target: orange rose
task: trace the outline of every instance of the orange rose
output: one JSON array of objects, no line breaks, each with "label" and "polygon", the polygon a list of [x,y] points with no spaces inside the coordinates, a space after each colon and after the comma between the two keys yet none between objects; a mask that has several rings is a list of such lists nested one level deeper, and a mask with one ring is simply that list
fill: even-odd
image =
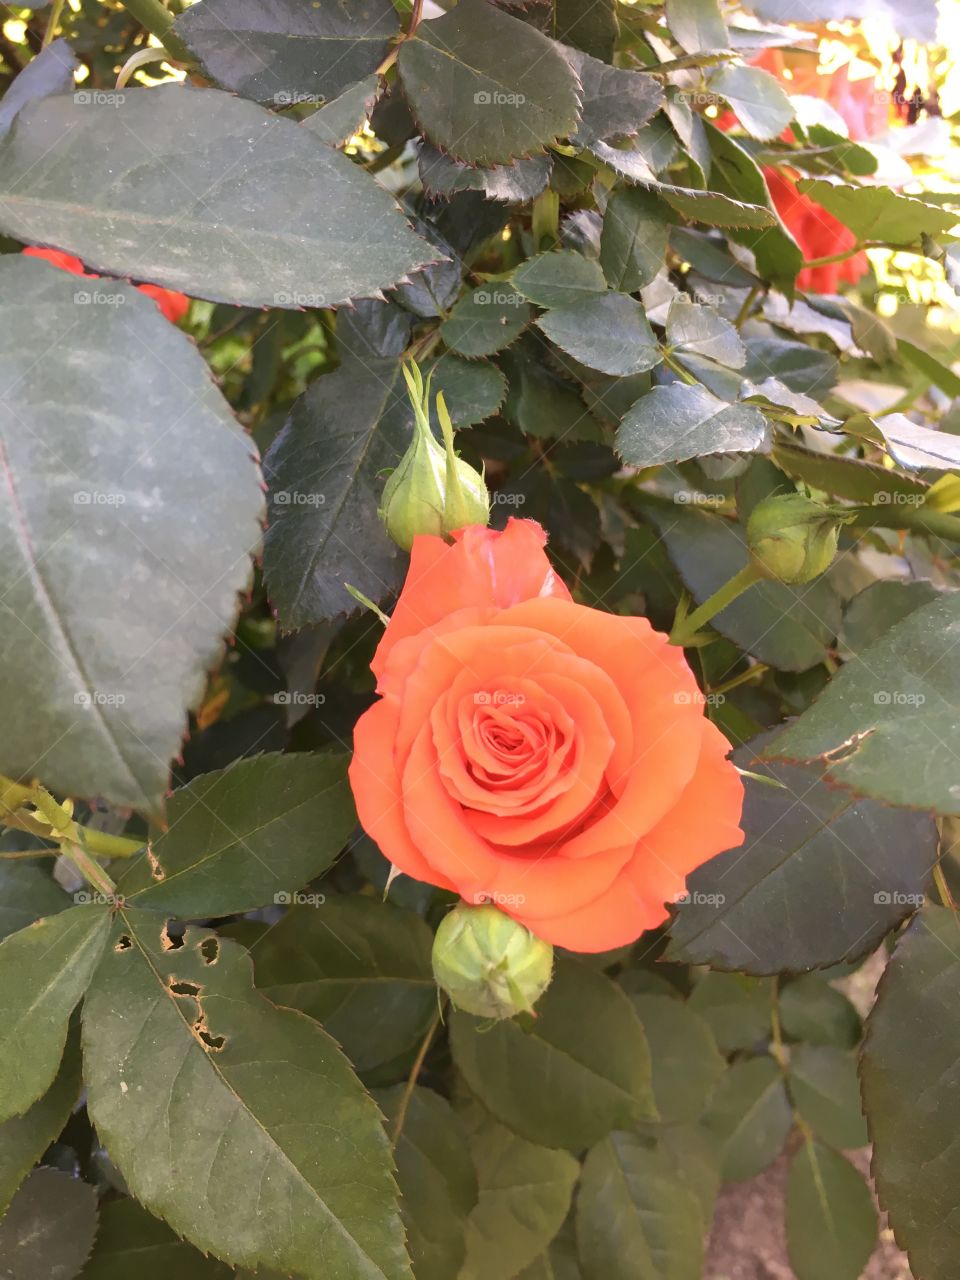
[{"label": "orange rose", "polygon": [[[857,243],[854,234],[825,209],[798,190],[794,182],[777,170],[766,168],[763,172],[774,204],[784,224],[793,236],[807,261],[843,253]],[[799,290],[829,294],[836,293],[841,282],[855,283],[869,271],[869,261],[865,252],[859,252],[839,262],[802,268],[796,278],[796,286]]]},{"label": "orange rose", "polygon": [[[189,309],[190,299],[182,293],[151,284],[142,284],[135,287],[154,300],[164,317],[176,325],[186,314]],[[21,250],[24,255],[39,258],[58,268],[73,274],[95,279],[105,278],[93,273],[87,272],[81,259],[64,251],[31,247]]]},{"label": "orange rose", "polygon": [[542,938],[574,950],[595,953],[628,943],[666,917],[665,903],[683,894],[686,874],[713,855],[741,844],[742,783],[726,756],[729,744],[703,713],[703,698],[681,652],[643,619],[609,614],[574,603],[544,554],[545,535],[536,522],[512,519],[503,533],[474,525],[456,533],[453,546],[432,535],[415,539],[406,584],[373,661],[381,698],[357,723],[350,776],[361,822],[396,868],[417,879],[458,893],[469,902],[491,900]]}]

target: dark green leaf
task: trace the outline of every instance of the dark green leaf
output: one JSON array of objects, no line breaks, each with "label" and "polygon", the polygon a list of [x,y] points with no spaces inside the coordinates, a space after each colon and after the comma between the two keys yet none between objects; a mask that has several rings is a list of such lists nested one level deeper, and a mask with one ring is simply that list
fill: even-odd
[{"label": "dark green leaf", "polygon": [[431,966],[432,933],[417,915],[365,897],[332,897],[316,904],[295,906],[265,937],[253,952],[258,987],[277,1004],[299,1009],[321,1022],[343,1048],[358,1070],[365,1071],[398,1057],[418,1044],[436,1008],[437,993]]},{"label": "dark green leaf", "polygon": [[748,358],[744,372],[753,382],[761,383],[773,376],[786,385],[789,390],[818,399],[824,397],[836,381],[838,368],[837,359],[828,352],[819,350],[805,343],[788,341],[778,338],[749,337],[745,342]]},{"label": "dark green leaf", "polygon": [[346,756],[297,754],[267,755],[237,761],[225,770],[200,776],[175,792],[168,803],[169,828],[152,841],[150,856],[141,857],[117,883],[118,893],[135,905],[183,918],[214,917],[251,910],[266,904],[291,901],[303,885],[326,870],[344,846],[355,824],[355,813],[346,778]]},{"label": "dark green leaf", "polygon": [[711,454],[734,452],[752,452],[762,445],[767,434],[766,419],[757,407],[740,403],[731,404],[719,399],[701,386],[676,382],[669,385],[655,387],[635,403],[625,416],[616,437],[617,450],[628,464],[644,467]]},{"label": "dark green leaf", "polygon": [[643,1026],[651,1055],[653,1091],[658,1114],[663,1122],[680,1123],[697,1120],[726,1066],[707,1022],[688,1005],[671,997],[653,994],[634,994],[631,1000]]},{"label": "dark green leaf", "polygon": [[651,282],[663,266],[667,247],[668,227],[662,205],[650,192],[635,188],[617,189],[609,198],[604,215],[600,246],[600,262],[607,280],[613,288],[625,293],[630,293]]},{"label": "dark green leaf", "polygon": [[610,1136],[590,1152],[585,1163],[577,1203],[577,1238],[585,1280],[678,1280],[701,1280],[704,1237],[707,1225],[698,1197],[679,1180],[671,1160],[650,1141],[623,1131]]},{"label": "dark green leaf", "polygon": [[744,976],[719,972],[707,972],[697,983],[688,1001],[689,1007],[697,1012],[709,1025],[721,1050],[725,1053],[751,1048],[769,1036],[771,1020],[771,1000],[769,984]]},{"label": "dark green leaf", "polygon": [[861,1106],[856,1059],[853,1054],[829,1045],[800,1044],[792,1049],[790,1057],[789,1089],[796,1111],[821,1140],[836,1148],[853,1149],[865,1146],[869,1140]]},{"label": "dark green leaf", "polygon": [[666,9],[667,25],[679,45],[688,53],[723,50],[729,47],[729,37],[717,0],[667,0]]},{"label": "dark green leaf", "polygon": [[760,229],[776,227],[776,216],[761,204],[741,201],[719,192],[694,190],[671,186],[664,186],[659,189],[665,201],[680,214],[694,221],[721,228]]},{"label": "dark green leaf", "polygon": [[560,307],[604,293],[608,286],[598,262],[570,249],[557,252],[546,252],[525,261],[513,273],[513,283],[528,300],[542,307]]},{"label": "dark green leaf", "polygon": [[68,42],[61,37],[47,45],[17,74],[13,82],[5,91],[0,107],[0,136],[8,130],[16,115],[27,102],[74,89],[74,72],[79,68],[79,63]]},{"label": "dark green leaf", "polygon": [[574,131],[578,112],[577,77],[556,46],[535,28],[512,17],[483,0],[461,0],[454,10],[417,28],[416,35],[402,44],[399,59],[399,74],[412,111],[429,140],[461,161],[489,166],[541,151],[545,145]]},{"label": "dark green leaf", "polygon": [[817,178],[799,180],[798,190],[820,205],[856,234],[859,240],[877,240],[897,245],[911,245],[917,243],[923,234],[934,235],[947,231],[956,224],[956,215],[950,211],[894,191],[886,186],[856,187]]},{"label": "dark green leaf", "polygon": [[70,1015],[84,994],[103,951],[110,928],[110,911],[105,907],[83,905],[59,912],[9,936],[0,946],[0,1121],[22,1114],[48,1091],[58,1073],[67,1037]]},{"label": "dark green leaf", "polygon": [[[783,670],[803,671],[821,662],[839,627],[840,603],[831,585],[823,577],[796,589],[774,581],[758,583],[711,620],[712,627],[761,660]],[[741,529],[727,521],[705,512],[675,507],[668,512],[657,509],[651,513],[661,531],[671,557],[698,605],[747,564],[748,558]]]},{"label": "dark green leaf", "polygon": [[307,118],[303,123],[304,127],[328,145],[340,146],[359,130],[370,113],[379,93],[380,83],[379,77],[375,73],[352,85],[337,97]]},{"label": "dark green leaf", "polygon": [[614,376],[628,376],[653,369],[662,359],[659,347],[641,303],[623,293],[609,292],[581,300],[548,312],[537,321],[538,327],[562,350],[586,366]]},{"label": "dark green leaf", "polygon": [[554,37],[565,44],[573,46],[605,61],[611,60],[619,29],[616,0],[555,0],[554,11]]},{"label": "dark green leaf", "polygon": [[[465,1229],[467,1220],[477,1203],[479,1191],[465,1125],[446,1100],[432,1090],[417,1087],[410,1096],[400,1138],[396,1147],[397,1179],[401,1195],[401,1209],[416,1280],[450,1280],[458,1275],[466,1257]],[[388,1130],[394,1125],[406,1086],[402,1085],[377,1094],[377,1099],[388,1120]]]},{"label": "dark green leaf", "polygon": [[442,393],[455,428],[462,428],[480,423],[497,412],[505,398],[507,387],[506,378],[496,366],[483,360],[466,360],[448,353],[423,372],[431,377],[431,395]]},{"label": "dark green leaf", "polygon": [[[25,655],[19,663],[4,665],[0,687],[6,718],[0,766],[10,777],[30,776],[42,767],[44,783],[71,796],[103,796],[120,805],[159,810],[168,779],[167,761],[180,750],[187,708],[195,704],[253,569],[248,557],[259,546],[262,497],[252,451],[196,348],[161,315],[153,302],[127,284],[83,281],[31,258],[7,257],[0,261],[0,385],[9,388],[0,406],[0,441],[6,477],[0,582],[6,606],[0,627],[3,649]],[[118,592],[124,600],[124,626],[116,623]],[[58,467],[37,466],[38,449]],[[39,346],[48,354],[37,364]]]},{"label": "dark green leaf", "polygon": [[911,613],[844,666],[813,706],[764,750],[768,758],[823,760],[827,780],[892,804],[931,808],[943,813],[960,814],[960,792],[953,763],[960,733],[960,689],[955,662],[945,660],[960,623],[960,592],[950,592]]},{"label": "dark green leaf", "polygon": [[878,1226],[876,1211],[869,1188],[857,1170],[843,1156],[818,1142],[808,1140],[792,1158],[788,1178],[786,1198],[787,1241],[790,1261],[798,1280],[859,1280],[877,1242]]},{"label": "dark green leaf", "polygon": [[202,0],[184,12],[175,24],[175,33],[198,60],[209,78],[243,96],[282,107],[297,102],[334,98],[363,76],[373,73],[384,58],[390,38],[399,31],[398,17],[390,0],[341,0],[307,5],[300,0]]},{"label": "dark green leaf", "polygon": [[613,67],[586,53],[569,49],[568,56],[580,79],[582,87],[582,108],[576,136],[581,145],[589,146],[595,142],[633,135],[653,117],[664,101],[663,91],[653,77],[638,71]]},{"label": "dark green leaf", "polygon": [[364,367],[352,362],[318,379],[299,400],[266,457],[264,467],[270,488],[271,518],[265,543],[264,566],[268,589],[284,628],[292,629],[332,618],[357,606],[343,585],[347,583],[379,602],[400,586],[405,568],[402,554],[381,526],[378,514],[385,474],[398,464],[410,438],[405,393],[398,361],[368,360]]},{"label": "dark green leaf", "polygon": [[702,1124],[722,1147],[722,1174],[724,1181],[739,1181],[751,1178],[771,1164],[782,1148],[792,1123],[792,1112],[781,1072],[771,1057],[761,1057],[735,1062],[719,1083]]},{"label": "dark green leaf", "polygon": [[4,1212],[23,1180],[51,1143],[55,1141],[65,1126],[81,1091],[79,1039],[76,1025],[66,1044],[59,1072],[50,1089],[23,1114],[9,1118],[0,1125],[0,1216]]},{"label": "dark green leaf", "polygon": [[490,355],[511,344],[529,323],[532,314],[529,306],[519,294],[509,286],[493,282],[475,289],[461,298],[441,327],[440,332],[447,346],[465,356],[474,357]]},{"label": "dark green leaf", "polygon": [[937,830],[930,815],[899,810],[831,788],[820,768],[783,765],[758,767],[754,758],[765,749],[766,737],[736,753],[739,765],[780,782],[779,788],[745,777],[744,844],[705,863],[688,877],[689,901],[676,905],[668,953],[671,959],[760,975],[823,968],[867,954],[923,900],[924,886],[937,856]]},{"label": "dark green leaf", "polygon": [[759,67],[743,65],[726,65],[709,78],[710,88],[725,99],[750,135],[761,140],[769,140],[777,137],[794,119],[794,109],[787,94],[773,75]]},{"label": "dark green leaf", "polygon": [[886,580],[873,582],[851,600],[845,610],[839,640],[844,658],[848,660],[878,640],[894,625],[922,606],[927,605],[938,598],[938,589],[929,580],[919,579],[912,581]]},{"label": "dark green leaf", "polygon": [[912,469],[955,470],[960,468],[960,438],[948,432],[914,423],[902,413],[890,413],[873,420],[874,426],[878,430],[892,457],[903,466]]},{"label": "dark green leaf", "polygon": [[332,1274],[363,1275],[371,1280],[410,1280],[387,1143],[377,1110],[332,1038],[303,1013],[278,1008],[253,990],[249,958],[237,943],[191,928],[176,946],[151,913],[124,909],[84,1006],[84,1068],[90,1117],[131,1191],[151,1211],[200,1248],[236,1265],[292,1270],[307,1280],[326,1280]]},{"label": "dark green leaf", "polygon": [[0,940],[26,927],[42,916],[55,914],[70,905],[70,899],[53,878],[49,870],[49,860],[37,861],[2,859],[0,863]]},{"label": "dark green leaf", "polygon": [[176,1280],[229,1280],[235,1273],[221,1262],[205,1256],[177,1235],[170,1227],[150,1214],[131,1198],[107,1201],[100,1210],[100,1224],[93,1253],[83,1273],[84,1280],[163,1280],[176,1275]]},{"label": "dark green leaf", "polygon": [[53,244],[82,258],[94,270],[147,280],[197,296],[238,305],[296,308],[329,306],[388,287],[440,255],[410,230],[392,198],[354,164],[293,122],[224,92],[171,83],[153,89],[137,88],[83,102],[81,94],[48,98],[25,107],[0,147],[0,229],[28,243]]},{"label": "dark green leaf", "polygon": [[33,1173],[14,1198],[0,1224],[0,1277],[8,1280],[73,1280],[80,1272],[91,1250],[97,1227],[97,1197],[95,1188],[59,1170],[43,1168]]},{"label": "dark green leaf", "polygon": [[869,1017],[861,1067],[863,1101],[874,1146],[873,1169],[881,1205],[888,1210],[898,1243],[909,1252],[913,1273],[927,1280],[949,1280],[956,1266],[957,1204],[955,1189],[960,1181],[960,1146],[957,1142],[957,1102],[960,1097],[960,1065],[957,991],[960,980],[960,924],[954,911],[929,905],[912,923],[900,941],[880,983],[877,1001]]},{"label": "dark green leaf", "polygon": [[569,1210],[573,1191],[580,1171],[579,1163],[567,1153],[531,1144],[486,1117],[474,1127],[470,1144],[479,1184],[479,1200],[466,1225],[467,1258],[457,1280],[510,1280],[532,1262],[558,1232]]},{"label": "dark green leaf", "polygon": [[808,974],[786,984],[781,988],[779,1001],[781,1023],[784,1033],[793,1039],[806,1041],[812,1044],[833,1045],[847,1050],[859,1044],[862,1032],[861,1018],[856,1009],[846,997],[823,977],[816,974]]},{"label": "dark green leaf", "polygon": [[553,166],[553,158],[547,155],[536,155],[491,168],[477,168],[457,161],[426,142],[422,142],[419,149],[418,163],[422,184],[431,195],[449,197],[460,191],[480,191],[489,199],[514,203],[525,202],[534,198],[547,186]]},{"label": "dark green leaf", "polygon": [[580,1268],[576,1241],[571,1218],[565,1225],[550,1243],[548,1249],[518,1275],[517,1280],[583,1280],[583,1273]]},{"label": "dark green leaf", "polygon": [[643,1029],[625,994],[606,977],[573,960],[559,959],[552,984],[537,1005],[537,1016],[523,1025],[515,1019],[489,1024],[458,1011],[451,1017],[451,1041],[455,1062],[471,1089],[492,1113],[522,1136],[545,1145],[578,1148],[603,1138],[610,1130],[655,1115],[649,1051]]}]

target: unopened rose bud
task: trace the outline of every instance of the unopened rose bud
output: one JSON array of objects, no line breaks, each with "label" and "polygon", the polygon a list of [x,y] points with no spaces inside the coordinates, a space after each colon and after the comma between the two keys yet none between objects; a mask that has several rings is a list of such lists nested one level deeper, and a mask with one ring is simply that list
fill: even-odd
[{"label": "unopened rose bud", "polygon": [[415,537],[422,534],[444,536],[472,524],[486,525],[489,518],[489,498],[482,476],[454,453],[452,424],[441,393],[437,397],[437,408],[444,439],[443,446],[434,437],[429,420],[429,379],[425,388],[418,366],[413,362],[403,370],[414,409],[414,431],[411,443],[398,466],[386,482],[380,514],[391,537],[406,550],[411,549]]},{"label": "unopened rose bud", "polygon": [[480,1017],[502,1019],[530,1010],[549,984],[552,974],[553,948],[493,905],[470,906],[462,902],[446,916],[436,934],[433,950],[433,970],[437,982],[450,996],[456,1007]]},{"label": "unopened rose bud", "polygon": [[837,551],[840,527],[849,517],[840,509],[828,508],[798,493],[785,495],[774,495],[759,502],[746,521],[746,536],[752,560],[764,576],[795,585],[807,582],[824,572],[831,564]]}]

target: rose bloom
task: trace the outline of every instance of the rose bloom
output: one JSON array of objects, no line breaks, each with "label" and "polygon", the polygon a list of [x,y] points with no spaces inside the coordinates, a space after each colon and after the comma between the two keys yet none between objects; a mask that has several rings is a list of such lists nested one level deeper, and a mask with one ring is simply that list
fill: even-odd
[{"label": "rose bloom", "polygon": [[475,525],[458,532],[452,545],[430,535],[415,539],[406,583],[372,663],[381,697],[357,722],[350,778],[362,825],[398,870],[476,903],[491,900],[544,940],[578,951],[599,952],[630,942],[666,918],[665,904],[684,893],[686,873],[714,855],[743,843],[739,822],[744,790],[722,734],[703,714],[704,700],[681,651],[642,619],[609,614],[575,603],[546,558],[544,532],[534,521],[511,519],[503,533]]},{"label": "rose bloom", "polygon": [[[179,323],[187,313],[191,300],[184,294],[151,284],[142,284],[135,287],[144,294],[154,299],[162,314],[172,323]],[[23,255],[36,257],[46,261],[52,265],[73,274],[95,279],[103,279],[97,273],[87,272],[81,259],[63,251],[34,247],[30,246],[22,250]]]}]

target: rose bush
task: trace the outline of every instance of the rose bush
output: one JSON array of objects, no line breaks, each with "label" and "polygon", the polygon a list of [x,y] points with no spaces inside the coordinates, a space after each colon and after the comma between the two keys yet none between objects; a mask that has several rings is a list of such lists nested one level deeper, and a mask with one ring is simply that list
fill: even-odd
[{"label": "rose bush", "polygon": [[457,533],[454,545],[423,535],[414,542],[407,579],[374,660],[381,700],[358,720],[350,776],[361,822],[397,868],[416,879],[455,891],[469,902],[493,901],[539,936],[574,951],[604,951],[629,943],[667,918],[666,904],[683,895],[686,874],[714,855],[741,843],[742,782],[726,757],[730,744],[704,714],[705,700],[682,653],[643,619],[609,614],[574,603],[543,552],[544,534],[535,522],[510,519],[503,533],[473,525]]}]

